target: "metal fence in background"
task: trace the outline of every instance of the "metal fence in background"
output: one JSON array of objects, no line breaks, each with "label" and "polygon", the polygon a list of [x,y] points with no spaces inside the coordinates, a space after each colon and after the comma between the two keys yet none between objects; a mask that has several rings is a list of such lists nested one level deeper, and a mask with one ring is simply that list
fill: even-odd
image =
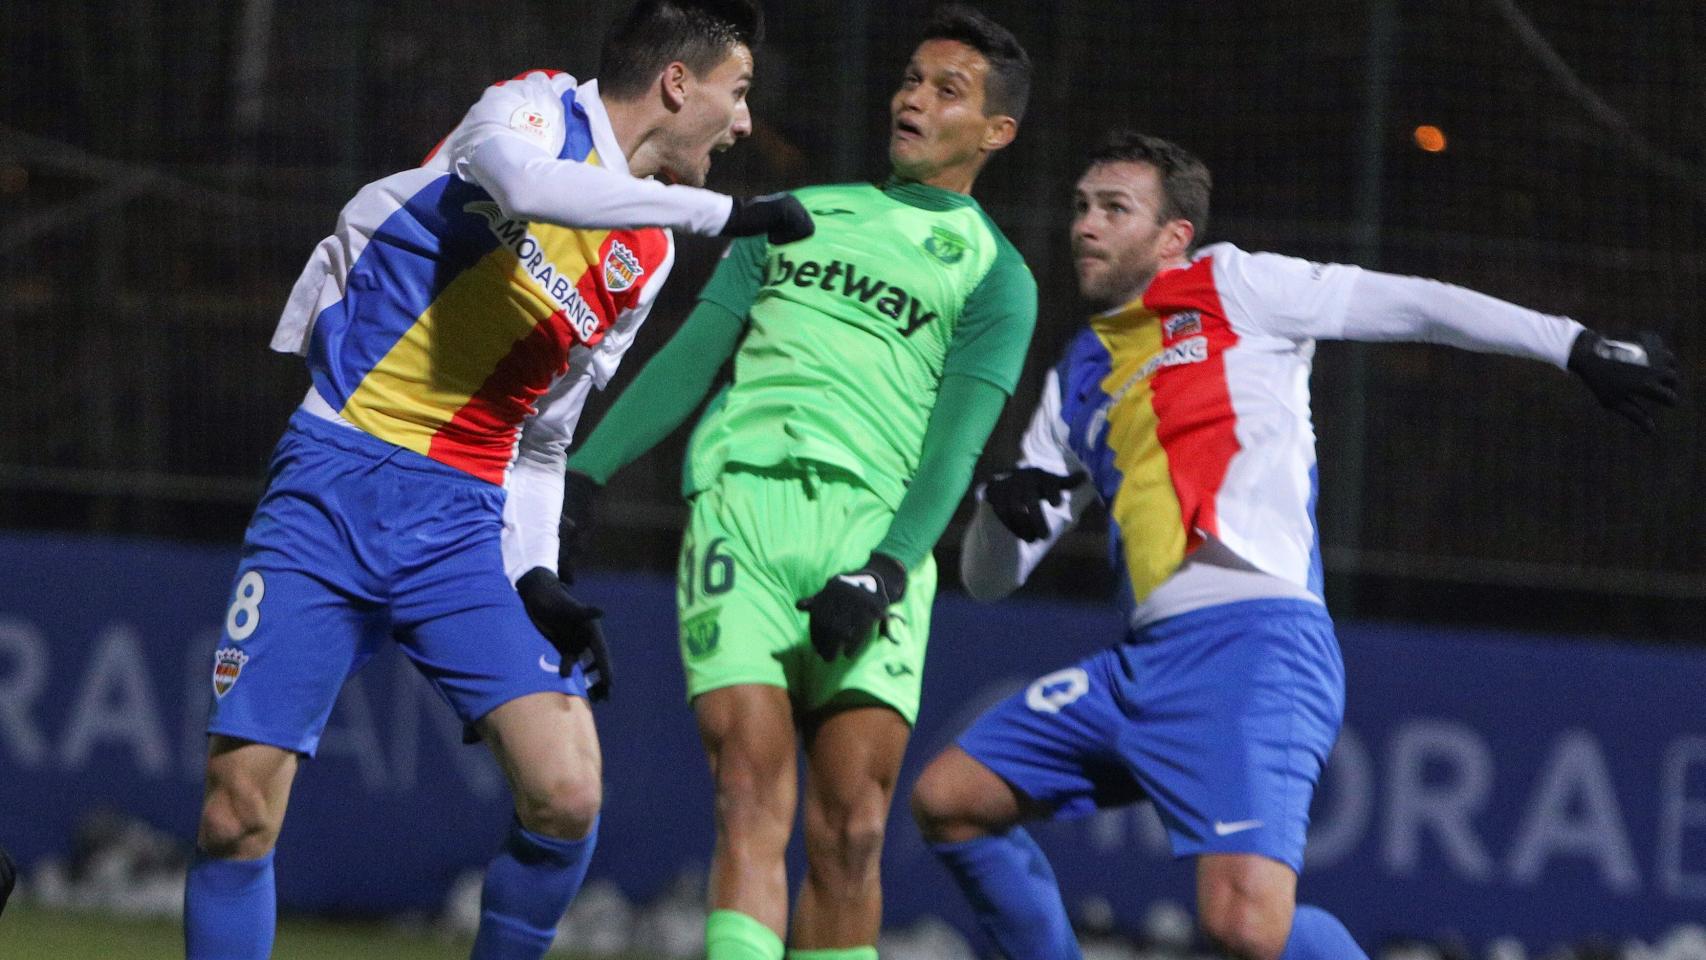
[{"label": "metal fence in background", "polygon": [[[1426,347],[1323,344],[1314,381],[1322,470],[1322,532],[1330,572],[1541,588],[1690,603],[1706,599],[1706,446],[1697,402],[1706,392],[1706,6],[1694,3],[1343,0],[1289,5],[1171,0],[990,1],[980,5],[1019,34],[1037,63],[1035,95],[1018,143],[989,166],[976,193],[1026,256],[1042,288],[1043,316],[1024,382],[986,453],[990,465],[1010,460],[1044,371],[1081,319],[1063,236],[1081,153],[1110,125],[1132,125],[1183,143],[1207,160],[1217,180],[1211,240],[1440,278],[1620,333],[1655,328],[1674,343],[1685,367],[1685,405],[1650,439],[1603,412],[1567,375],[1529,363]],[[0,17],[0,525],[235,540],[258,489],[268,450],[308,382],[299,362],[266,351],[271,325],[307,255],[360,184],[418,161],[491,80],[543,65],[594,74],[598,35],[620,4],[395,0],[206,3],[124,0],[100,6],[14,0]],[[759,56],[755,137],[719,160],[711,184],[734,193],[881,175],[888,100],[926,6],[897,0],[769,3],[770,40]],[[672,566],[680,435],[622,475],[607,497],[605,544],[620,562]],[[672,283],[615,389],[666,339],[715,259],[716,245],[688,240]],[[1067,546],[1081,560],[1099,550],[1089,534]]]}]

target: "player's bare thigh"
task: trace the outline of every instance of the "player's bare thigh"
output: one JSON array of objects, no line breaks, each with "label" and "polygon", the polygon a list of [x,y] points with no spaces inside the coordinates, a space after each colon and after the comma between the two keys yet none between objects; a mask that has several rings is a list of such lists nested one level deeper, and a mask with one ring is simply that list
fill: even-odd
[{"label": "player's bare thigh", "polygon": [[299,760],[297,753],[274,746],[217,734],[210,736],[203,808],[198,830],[198,847],[209,855],[224,859],[254,859],[264,856],[275,843],[283,823],[289,795]]},{"label": "player's bare thigh", "polygon": [[765,684],[737,684],[700,693],[693,701],[701,738],[710,766],[714,784],[716,837],[709,882],[711,908],[738,911],[766,925],[780,937],[786,931],[787,882],[784,856],[797,805],[796,740],[791,702],[785,689]]},{"label": "player's bare thigh", "polygon": [[836,949],[874,944],[881,922],[880,858],[888,814],[911,729],[899,713],[885,705],[861,705],[819,712],[808,720],[806,738],[808,762],[804,823],[808,869],[798,897],[791,942],[802,949]]},{"label": "player's bare thigh", "polygon": [[913,788],[911,799],[912,814],[926,840],[933,843],[957,843],[1004,831],[1019,823],[1046,815],[1047,809],[1022,795],[998,775],[957,745],[951,745],[932,760]]},{"label": "player's bare thigh", "polygon": [[491,748],[510,785],[521,824],[535,833],[576,840],[587,835],[601,807],[602,760],[591,709],[583,698],[555,692],[540,692],[516,698],[497,707],[477,723],[482,738]]},{"label": "player's bare thigh", "polygon": [[1197,859],[1197,892],[1199,923],[1208,936],[1239,960],[1275,960],[1283,951],[1291,929],[1295,905],[1297,876],[1289,865],[1256,853],[1200,854]]}]

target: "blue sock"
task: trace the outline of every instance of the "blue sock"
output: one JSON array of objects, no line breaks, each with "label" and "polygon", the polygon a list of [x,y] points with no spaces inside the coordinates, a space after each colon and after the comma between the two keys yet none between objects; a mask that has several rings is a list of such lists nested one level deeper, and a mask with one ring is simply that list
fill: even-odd
[{"label": "blue sock", "polygon": [[596,843],[598,820],[581,840],[566,840],[535,834],[514,821],[504,846],[488,867],[482,889],[480,922],[470,960],[537,960],[547,952],[555,936],[557,925],[583,882]]},{"label": "blue sock", "polygon": [[1005,956],[1039,960],[1079,960],[1081,955],[1054,875],[1045,856],[1025,830],[1015,827],[1003,835],[993,835],[957,843],[934,844],[930,847],[951,873],[971,904],[982,929]]},{"label": "blue sock", "polygon": [[1299,905],[1296,909],[1291,931],[1280,960],[1368,960],[1367,954],[1359,947],[1339,920],[1322,909],[1307,905]]},{"label": "blue sock", "polygon": [[276,901],[273,851],[256,860],[232,860],[212,858],[198,851],[189,869],[185,887],[184,920],[185,947],[187,960],[264,960],[271,954],[276,924]]}]

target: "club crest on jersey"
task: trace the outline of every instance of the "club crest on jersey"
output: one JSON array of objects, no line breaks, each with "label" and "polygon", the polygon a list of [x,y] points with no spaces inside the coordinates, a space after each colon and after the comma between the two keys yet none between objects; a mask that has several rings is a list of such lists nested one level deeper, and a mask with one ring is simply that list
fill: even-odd
[{"label": "club crest on jersey", "polygon": [[932,227],[932,235],[923,241],[923,248],[942,263],[950,265],[958,263],[963,258],[970,244],[964,238],[950,230],[938,225]]},{"label": "club crest on jersey", "polygon": [[621,292],[630,289],[645,272],[638,256],[618,240],[613,242],[604,262],[604,275],[606,288],[611,292]]},{"label": "club crest on jersey", "polygon": [[1196,311],[1185,311],[1173,315],[1167,318],[1164,323],[1165,334],[1168,339],[1172,339],[1202,333],[1202,326],[1200,313]]},{"label": "club crest on jersey", "polygon": [[712,609],[684,621],[681,626],[681,638],[690,659],[697,660],[709,655],[717,649],[720,640],[719,609]]},{"label": "club crest on jersey", "polygon": [[237,681],[243,668],[249,660],[249,655],[234,647],[217,649],[214,656],[215,661],[212,678],[213,689],[217,697],[221,698],[229,692]]}]

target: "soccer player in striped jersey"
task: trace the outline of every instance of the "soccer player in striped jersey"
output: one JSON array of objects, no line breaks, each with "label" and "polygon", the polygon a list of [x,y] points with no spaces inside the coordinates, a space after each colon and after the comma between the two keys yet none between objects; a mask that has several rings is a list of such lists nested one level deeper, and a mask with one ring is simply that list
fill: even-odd
[{"label": "soccer player in striped jersey", "polygon": [[584,874],[595,843],[601,792],[600,753],[586,696],[607,693],[610,677],[594,610],[574,602],[554,575],[565,451],[589,389],[605,385],[657,296],[674,260],[671,229],[788,240],[810,234],[810,218],[792,198],[734,199],[701,189],[713,154],[751,131],[746,99],[762,18],[753,0],[640,0],[607,36],[600,79],[580,84],[567,74],[539,70],[491,87],[422,166],[366,185],[342,211],[336,232],[319,245],[292,292],[272,345],[305,356],[313,383],[274,454],[268,487],[248,529],[214,669],[205,798],[185,898],[185,944],[189,958],[263,958],[271,952],[275,914],[273,850],[300,757],[313,755],[342,683],[384,643],[394,639],[495,755],[514,793],[515,821],[486,875],[474,958],[542,957]]},{"label": "soccer player in striped jersey", "polygon": [[1444,283],[1213,245],[1195,250],[1207,217],[1211,176],[1200,162],[1172,143],[1125,131],[1094,152],[1078,185],[1071,239],[1081,293],[1102,307],[1048,375],[1015,467],[985,484],[964,542],[962,577],[973,596],[992,600],[1017,588],[1091,501],[1107,505],[1129,627],[1126,641],[1042,678],[988,712],[926,768],[911,798],[915,819],[1006,957],[1055,960],[1080,956],[1052,872],[1021,824],[1147,799],[1156,805],[1176,856],[1196,858],[1199,924],[1225,950],[1245,960],[1343,960],[1366,957],[1336,917],[1295,901],[1310,799],[1342,720],[1344,678],[1337,642],[1325,608],[1315,519],[1316,474],[1308,379],[1316,339],[1430,342],[1526,357],[1577,373],[1603,403],[1651,429],[1651,405],[1675,402],[1675,359],[1653,333],[1627,343],[1606,340],[1569,318],[1545,315]]},{"label": "soccer player in striped jersey", "polygon": [[[681,651],[691,700],[713,771],[717,838],[711,870],[707,949],[709,960],[780,960],[786,946],[793,960],[873,960],[882,911],[879,860],[892,793],[917,709],[936,573],[930,553],[970,480],[976,458],[1019,375],[1035,319],[1036,286],[1019,255],[968,193],[986,161],[1013,140],[1029,87],[1029,59],[1010,33],[973,10],[947,7],[927,27],[892,102],[889,180],[796,190],[816,221],[814,237],[783,248],[754,239],[734,243],[675,339],[651,361],[571,459],[567,517],[584,521],[593,490],[687,419],[731,356],[734,382],[710,404],[691,441],[686,486],[692,507],[678,578]],[[807,758],[804,825],[808,866],[790,928],[784,855],[795,817],[799,745]]]}]

